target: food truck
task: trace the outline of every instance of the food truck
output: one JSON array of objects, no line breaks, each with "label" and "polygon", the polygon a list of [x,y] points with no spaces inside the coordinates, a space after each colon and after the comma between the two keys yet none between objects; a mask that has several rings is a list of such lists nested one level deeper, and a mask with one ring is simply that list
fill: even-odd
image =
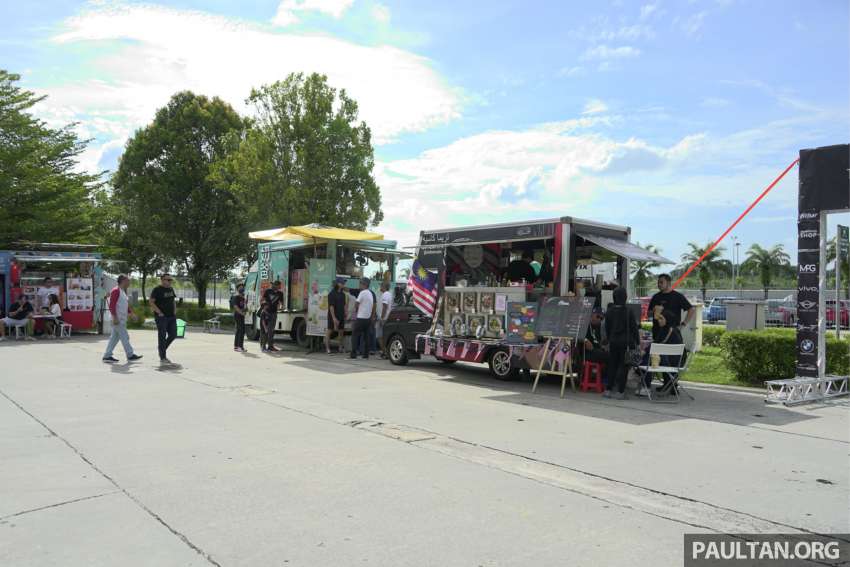
[{"label": "food truck", "polygon": [[[345,278],[345,288],[355,293],[359,288],[359,279],[365,276],[371,279],[371,288],[379,298],[380,285],[384,281],[390,283],[391,291],[394,286],[397,261],[401,257],[409,257],[409,253],[396,249],[396,242],[384,239],[382,234],[329,227],[314,224],[253,232],[249,236],[258,241],[258,260],[248,273],[245,281],[248,316],[246,320],[250,336],[255,339],[260,335],[260,305],[263,292],[276,280],[281,281],[284,300],[277,315],[276,332],[288,334],[299,346],[308,347],[311,336],[325,336],[328,310],[327,296],[336,278]],[[355,297],[349,293],[347,305],[347,319],[353,319]],[[346,328],[349,332],[352,326],[346,322]]]},{"label": "food truck", "polygon": [[[0,250],[0,307],[4,311],[22,295],[26,295],[32,304],[36,315],[40,315],[47,306],[49,294],[54,293],[58,296],[63,313],[62,318],[64,322],[71,325],[74,331],[95,331],[99,328],[104,293],[102,289],[102,258],[95,245],[57,244],[37,244],[30,249]],[[48,276],[54,281],[52,286],[45,288],[44,281]],[[41,327],[42,321],[36,319],[36,331]]]},{"label": "food truck", "polygon": [[[630,242],[630,228],[571,217],[424,231],[420,233],[416,256],[423,268],[439,274],[439,295],[435,315],[426,322],[420,317],[412,317],[422,331],[412,335],[403,331],[404,310],[398,310],[385,329],[390,361],[399,364],[428,354],[444,362],[464,361],[488,364],[493,375],[501,379],[515,378],[519,369],[528,369],[525,353],[539,343],[535,326],[542,304],[550,297],[578,296],[592,298],[592,303],[604,309],[612,300],[613,288],[630,286],[630,260],[646,260],[666,264],[672,261]],[[531,257],[531,273],[523,264],[522,256]],[[530,273],[528,280],[515,278],[517,273]]]}]

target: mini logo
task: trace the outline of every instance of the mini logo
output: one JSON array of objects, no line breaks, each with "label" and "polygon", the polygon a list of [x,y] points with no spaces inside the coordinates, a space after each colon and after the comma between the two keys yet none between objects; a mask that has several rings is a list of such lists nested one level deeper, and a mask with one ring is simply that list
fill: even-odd
[{"label": "mini logo", "polygon": [[801,264],[799,267],[799,272],[802,273],[816,273],[817,271],[817,265],[815,264]]},{"label": "mini logo", "polygon": [[800,349],[801,353],[807,354],[812,353],[815,349],[815,342],[809,339],[805,339],[800,342]]},{"label": "mini logo", "polygon": [[816,286],[798,286],[798,291],[801,292],[813,292],[815,293],[819,291],[819,288]]},{"label": "mini logo", "polygon": [[799,306],[803,308],[804,309],[811,309],[818,304],[814,301],[809,300],[799,301]]},{"label": "mini logo", "polygon": [[801,212],[799,215],[799,220],[808,220],[815,219],[819,217],[819,213],[815,212]]},{"label": "mini logo", "polygon": [[819,237],[819,231],[814,229],[808,229],[806,230],[801,230],[799,233],[799,238],[804,239],[811,239]]}]

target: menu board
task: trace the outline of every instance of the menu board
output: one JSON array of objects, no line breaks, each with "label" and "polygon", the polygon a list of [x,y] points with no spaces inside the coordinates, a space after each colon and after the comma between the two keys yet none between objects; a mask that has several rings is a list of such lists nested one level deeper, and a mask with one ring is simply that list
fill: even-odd
[{"label": "menu board", "polygon": [[307,290],[308,279],[306,269],[300,269],[291,271],[290,282],[290,301],[289,306],[292,311],[301,311],[307,308],[308,295]]},{"label": "menu board", "polygon": [[90,278],[68,278],[67,283],[66,302],[68,311],[90,311],[94,309],[93,292],[93,280]]},{"label": "menu board", "polygon": [[576,338],[585,336],[595,299],[591,297],[552,297],[546,299],[541,306],[541,311],[536,321],[535,331],[538,336],[551,337],[571,337]]},{"label": "menu board", "polygon": [[507,306],[507,341],[511,343],[521,343],[534,342],[536,338],[535,329],[535,323],[538,312],[538,307],[536,302],[510,302]]},{"label": "menu board", "polygon": [[[324,336],[328,325],[328,294],[334,285],[335,259],[312,259],[308,270],[310,283],[307,304],[307,334],[311,336]],[[306,278],[303,286],[306,288]],[[296,288],[293,286],[293,293]]]}]

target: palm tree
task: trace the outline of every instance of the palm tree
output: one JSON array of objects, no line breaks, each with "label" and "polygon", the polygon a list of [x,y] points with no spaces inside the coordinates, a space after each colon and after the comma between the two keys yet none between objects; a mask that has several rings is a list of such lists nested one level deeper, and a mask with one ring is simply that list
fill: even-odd
[{"label": "palm tree", "polygon": [[784,250],[782,245],[778,244],[768,249],[766,249],[757,244],[753,244],[747,252],[747,258],[742,266],[759,274],[764,293],[764,298],[768,299],[768,288],[770,287],[773,276],[781,266],[787,265],[790,261],[790,257]]},{"label": "palm tree", "polygon": [[[729,261],[724,261],[721,256],[725,248],[718,246],[708,253],[699,265],[694,270],[700,281],[700,289],[702,294],[703,304],[706,300],[706,291],[709,283],[713,277],[724,274],[728,269]],[[688,244],[690,251],[682,255],[681,258],[685,269],[701,258],[713,243],[710,243],[704,247],[692,242]]]},{"label": "palm tree", "polygon": [[[660,263],[653,261],[632,261],[630,264],[630,269],[634,284],[636,290],[646,289],[648,280],[652,274],[651,270],[660,267]],[[660,249],[652,244],[643,246],[637,241],[636,245],[656,254],[660,254]]]}]

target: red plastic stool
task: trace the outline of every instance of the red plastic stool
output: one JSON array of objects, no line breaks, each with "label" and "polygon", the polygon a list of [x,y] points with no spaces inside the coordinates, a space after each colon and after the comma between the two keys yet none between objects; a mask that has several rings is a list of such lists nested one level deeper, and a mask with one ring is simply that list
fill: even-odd
[{"label": "red plastic stool", "polygon": [[604,368],[604,364],[596,362],[584,361],[582,379],[580,386],[581,391],[585,392],[589,390],[594,390],[598,393],[604,392],[603,376]]}]

